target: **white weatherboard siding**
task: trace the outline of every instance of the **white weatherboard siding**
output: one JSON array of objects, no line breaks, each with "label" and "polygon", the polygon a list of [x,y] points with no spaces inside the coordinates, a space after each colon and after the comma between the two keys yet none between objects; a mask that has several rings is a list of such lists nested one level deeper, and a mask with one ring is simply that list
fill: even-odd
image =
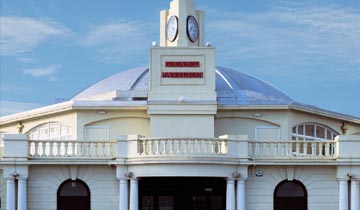
[{"label": "white weatherboard siding", "polygon": [[[336,171],[335,167],[327,166],[328,167],[316,166],[307,167],[305,166],[296,166],[294,169],[293,179],[297,180],[303,183],[306,188],[308,197],[308,210],[317,210],[321,209],[334,210],[338,210],[338,200],[339,192],[338,183],[336,179]],[[292,175],[287,173],[285,166],[278,167],[264,166],[256,166],[249,170],[249,176],[246,183],[246,204],[247,210],[266,210],[273,209],[273,197],[276,186],[282,181],[287,179],[287,177],[291,178]],[[258,178],[255,174],[255,171],[263,171],[263,176]]]},{"label": "white weatherboard siding", "polygon": [[[63,181],[70,179],[70,171],[69,166],[32,166],[30,169],[30,178],[28,182],[28,210],[56,210],[57,200],[57,190]],[[88,186],[90,190],[91,200],[91,210],[114,210],[118,209],[118,181],[115,175],[115,170],[107,166],[79,166],[77,172],[77,178],[85,182]]]}]

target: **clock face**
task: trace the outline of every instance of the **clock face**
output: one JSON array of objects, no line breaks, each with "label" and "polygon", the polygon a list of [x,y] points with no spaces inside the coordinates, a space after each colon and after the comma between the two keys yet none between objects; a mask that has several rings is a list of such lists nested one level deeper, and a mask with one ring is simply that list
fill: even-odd
[{"label": "clock face", "polygon": [[199,36],[199,28],[198,23],[195,17],[193,16],[189,16],[187,20],[187,33],[189,38],[192,42],[196,42],[198,40]]},{"label": "clock face", "polygon": [[168,21],[167,26],[167,30],[166,28],[167,34],[167,39],[172,42],[173,41],[176,39],[178,32],[178,18],[175,16],[171,16]]}]

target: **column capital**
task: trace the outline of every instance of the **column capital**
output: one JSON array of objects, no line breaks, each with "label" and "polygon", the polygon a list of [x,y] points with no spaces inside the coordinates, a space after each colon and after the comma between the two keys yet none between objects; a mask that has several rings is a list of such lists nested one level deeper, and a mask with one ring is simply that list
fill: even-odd
[{"label": "column capital", "polygon": [[8,175],[4,175],[4,179],[7,181],[15,181],[16,178],[14,176]]},{"label": "column capital", "polygon": [[24,181],[28,180],[28,176],[18,176],[16,179],[20,181],[20,180],[24,180]]},{"label": "column capital", "polygon": [[234,183],[235,181],[235,179],[233,178],[227,178],[226,181],[227,179],[227,183]]},{"label": "column capital", "polygon": [[349,177],[341,177],[336,179],[339,181],[349,181],[350,180]]}]

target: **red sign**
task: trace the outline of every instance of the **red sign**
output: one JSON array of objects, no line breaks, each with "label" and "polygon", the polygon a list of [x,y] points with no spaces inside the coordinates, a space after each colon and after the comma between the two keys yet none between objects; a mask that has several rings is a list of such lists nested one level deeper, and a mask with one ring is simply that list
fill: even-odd
[{"label": "red sign", "polygon": [[172,68],[199,68],[200,66],[200,62],[196,61],[169,61],[165,62],[165,67]]},{"label": "red sign", "polygon": [[203,78],[203,72],[162,72],[162,78]]}]

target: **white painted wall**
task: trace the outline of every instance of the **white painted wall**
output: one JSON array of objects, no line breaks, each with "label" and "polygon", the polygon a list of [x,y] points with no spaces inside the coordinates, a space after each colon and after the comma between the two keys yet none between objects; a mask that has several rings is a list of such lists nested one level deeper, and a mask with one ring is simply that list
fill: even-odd
[{"label": "white painted wall", "polygon": [[0,194],[1,202],[1,206],[0,210],[5,209],[6,205],[6,181],[3,176],[3,171],[4,170],[0,169]]},{"label": "white painted wall", "polygon": [[[303,183],[307,190],[308,196],[308,210],[317,210],[321,209],[332,210],[338,210],[338,202],[339,194],[338,183],[336,179],[336,168],[331,166],[327,167],[315,166],[308,167],[304,166],[295,166],[293,178]],[[247,210],[266,210],[273,209],[273,196],[276,186],[282,181],[287,179],[287,177],[292,177],[286,170],[285,166],[257,166],[249,168],[249,176],[246,182],[246,206]],[[263,171],[263,176],[261,177],[255,176],[255,171]]]},{"label": "white painted wall", "polygon": [[[28,210],[56,210],[57,204],[57,191],[62,182],[70,178],[70,171],[69,166],[31,166],[28,183]],[[118,197],[119,187],[118,181],[116,178],[116,170],[107,166],[78,166],[77,178],[85,182],[89,186],[91,197],[91,210],[118,210]]]}]

